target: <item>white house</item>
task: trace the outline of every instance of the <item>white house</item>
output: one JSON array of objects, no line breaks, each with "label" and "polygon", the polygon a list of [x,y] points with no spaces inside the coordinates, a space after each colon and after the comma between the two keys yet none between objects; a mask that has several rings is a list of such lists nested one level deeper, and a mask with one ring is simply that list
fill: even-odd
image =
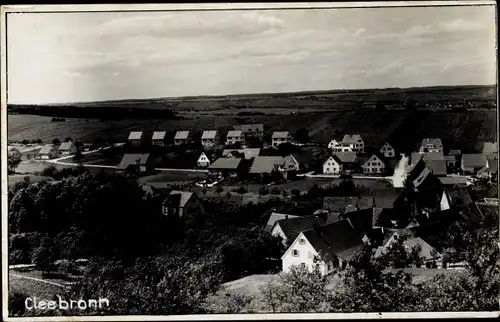
[{"label": "white house", "polygon": [[69,142],[62,142],[59,147],[59,150],[60,154],[65,155],[69,155],[74,154],[77,152],[77,148],[76,147],[72,141],[67,141]]},{"label": "white house", "polygon": [[381,174],[385,172],[386,168],[386,164],[381,155],[373,154],[362,166],[363,172],[366,174]]},{"label": "white house", "polygon": [[338,174],[342,172],[343,170],[343,164],[340,160],[336,155],[332,155],[327,159],[323,165],[323,173],[326,174]]},{"label": "white house", "polygon": [[211,163],[209,159],[205,153],[203,152],[202,152],[199,157],[197,161],[198,168],[199,167],[204,167],[202,168],[208,167]]},{"label": "white house", "polygon": [[286,273],[290,271],[293,266],[305,268],[311,272],[317,267],[323,276],[333,273],[337,269],[341,269],[347,267],[349,262],[358,250],[362,248],[364,243],[360,234],[354,230],[348,220],[343,220],[311,229],[301,232],[282,256],[282,271]]},{"label": "white house", "polygon": [[354,152],[364,152],[364,148],[365,148],[363,139],[362,138],[359,134],[354,134],[350,135],[344,135],[344,136],[341,142],[341,145],[347,147],[352,147]]},{"label": "white house", "polygon": [[216,130],[207,130],[203,132],[201,139],[202,146],[206,148],[212,147],[219,144],[220,142],[220,136],[218,131]]},{"label": "white house", "polygon": [[291,134],[287,131],[281,131],[279,132],[274,132],[272,136],[272,146],[275,147],[276,147],[281,144],[286,143],[291,143],[292,139],[292,138]]},{"label": "white house", "polygon": [[282,167],[283,171],[296,171],[300,170],[300,165],[296,158],[292,155],[287,155],[289,156],[284,157],[284,163]]},{"label": "white house", "polygon": [[233,145],[237,143],[239,143],[242,145],[246,144],[245,143],[245,137],[243,131],[239,130],[230,130],[232,131],[228,131],[226,138],[226,145]]},{"label": "white house", "polygon": [[420,152],[443,152],[443,146],[442,142],[440,138],[424,138],[421,143]]},{"label": "white house", "polygon": [[190,144],[190,132],[188,131],[177,131],[174,138],[174,145]]},{"label": "white house", "polygon": [[341,146],[340,142],[339,142],[335,139],[333,139],[328,143],[327,148],[331,150],[332,150],[337,147],[340,147]]},{"label": "white house", "polygon": [[38,153],[36,158],[39,159],[44,159],[44,160],[48,159],[52,159],[57,157],[58,155],[58,150],[52,145],[48,145],[43,147],[42,147]]},{"label": "white house", "polygon": [[392,158],[395,157],[395,149],[387,142],[385,142],[381,148],[379,152],[384,155],[384,157],[388,158]]},{"label": "white house", "polygon": [[153,133],[152,140],[152,144],[158,146],[164,146],[165,144],[166,131],[156,131]]},{"label": "white house", "polygon": [[129,135],[128,140],[131,145],[139,146],[142,142],[144,137],[142,131],[131,131]]}]

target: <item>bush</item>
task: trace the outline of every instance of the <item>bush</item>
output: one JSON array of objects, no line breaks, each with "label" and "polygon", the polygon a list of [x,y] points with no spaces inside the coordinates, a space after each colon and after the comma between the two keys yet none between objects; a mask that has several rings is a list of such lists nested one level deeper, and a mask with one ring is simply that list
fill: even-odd
[{"label": "bush", "polygon": [[269,189],[265,187],[261,187],[259,190],[259,195],[264,196],[269,194]]},{"label": "bush", "polygon": [[18,292],[13,292],[15,293],[9,294],[8,303],[9,316],[19,317],[24,315],[26,309],[25,305],[25,301],[28,296],[26,294]]},{"label": "bush", "polygon": [[279,189],[275,187],[275,189],[274,187],[271,191],[271,194],[277,196],[275,195],[280,195],[281,193],[280,189]]}]

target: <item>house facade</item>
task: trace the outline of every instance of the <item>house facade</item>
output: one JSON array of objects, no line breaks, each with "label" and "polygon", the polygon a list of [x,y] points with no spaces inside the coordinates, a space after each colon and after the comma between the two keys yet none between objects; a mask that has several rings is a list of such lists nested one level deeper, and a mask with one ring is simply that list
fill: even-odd
[{"label": "house facade", "polygon": [[204,152],[202,152],[199,157],[197,161],[197,166],[202,168],[206,168],[206,167],[210,166],[211,163],[210,160]]},{"label": "house facade", "polygon": [[352,148],[352,151],[365,153],[364,152],[365,146],[362,137],[358,134],[354,134],[350,135],[344,135],[344,136],[341,142],[341,146],[348,147]]},{"label": "house facade", "polygon": [[157,146],[164,146],[165,144],[166,131],[156,131],[153,133],[152,140],[152,145]]},{"label": "house facade", "polygon": [[395,151],[395,149],[387,142],[386,141],[382,147],[381,147],[379,152],[386,158],[392,158],[396,156]]},{"label": "house facade", "polygon": [[327,148],[331,150],[332,150],[337,147],[340,147],[341,146],[340,142],[339,142],[335,139],[333,139],[328,143]]},{"label": "house facade", "polygon": [[117,170],[122,171],[130,171],[144,173],[152,171],[154,168],[154,161],[149,153],[128,153],[123,156],[121,161],[119,165],[117,166]]},{"label": "house facade", "polygon": [[279,146],[281,144],[286,143],[290,143],[292,142],[292,138],[291,134],[287,131],[281,131],[279,132],[274,132],[272,136],[272,146],[275,147]]},{"label": "house facade", "polygon": [[181,217],[192,216],[197,214],[204,213],[204,208],[202,200],[194,193],[192,192],[177,191],[175,190],[168,195],[163,204],[163,214],[167,216],[177,216]]},{"label": "house facade", "polygon": [[178,145],[189,144],[190,142],[190,132],[188,131],[177,131],[174,138],[174,145]]},{"label": "house facade", "polygon": [[243,125],[236,126],[235,125],[234,130],[241,130],[246,138],[256,138],[261,140],[263,138],[264,134],[264,128],[263,124],[241,124]]},{"label": "house facade", "polygon": [[442,142],[440,138],[424,138],[421,143],[420,152],[443,152],[443,146]]},{"label": "house facade", "polygon": [[39,159],[44,160],[56,158],[59,154],[59,153],[56,147],[52,145],[48,145],[50,146],[46,146],[42,147],[38,153],[36,158]]},{"label": "house facade", "polygon": [[59,147],[59,153],[62,155],[71,155],[76,153],[77,152],[77,148],[76,147],[72,141],[67,141],[69,142],[62,142]]},{"label": "house facade", "polygon": [[343,165],[339,158],[333,155],[327,159],[323,165],[323,173],[326,174],[340,174],[343,170]]},{"label": "house facade", "polygon": [[139,146],[141,145],[144,138],[143,132],[141,131],[134,131],[130,132],[128,139],[129,144],[133,146]]},{"label": "house facade", "polygon": [[462,155],[461,164],[461,170],[466,174],[474,174],[480,170],[485,166],[487,159],[487,157],[483,154],[478,154],[480,153],[476,154],[464,154]]},{"label": "house facade", "polygon": [[218,145],[220,142],[220,135],[218,131],[216,130],[207,130],[203,132],[201,139],[201,143],[203,147],[208,148]]},{"label": "house facade", "polygon": [[386,166],[385,162],[382,158],[382,157],[376,154],[374,154],[362,165],[363,173],[368,174],[381,174],[385,172],[386,170]]},{"label": "house facade", "polygon": [[242,145],[246,144],[245,143],[245,138],[244,133],[240,130],[232,130],[227,133],[225,145],[234,145],[238,143]]},{"label": "house facade", "polygon": [[284,162],[282,167],[284,171],[299,171],[300,169],[300,165],[297,159],[292,155],[287,155],[289,156],[284,157]]}]

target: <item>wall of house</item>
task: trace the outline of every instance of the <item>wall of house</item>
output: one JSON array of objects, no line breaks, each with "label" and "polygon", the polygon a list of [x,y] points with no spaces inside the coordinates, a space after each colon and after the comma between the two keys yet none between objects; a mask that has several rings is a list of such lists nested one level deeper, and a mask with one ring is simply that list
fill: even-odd
[{"label": "wall of house", "polygon": [[191,197],[186,204],[183,209],[181,207],[182,213],[181,211],[180,216],[187,215],[193,215],[199,213],[203,213],[203,205],[200,199],[195,197]]},{"label": "wall of house", "polygon": [[390,158],[395,156],[395,150],[391,147],[387,145],[384,145],[381,149],[380,151],[385,157]]},{"label": "wall of house", "polygon": [[343,166],[337,163],[333,160],[329,159],[323,165],[323,173],[326,174],[338,174],[342,171],[343,167]]},{"label": "wall of house", "polygon": [[286,237],[284,233],[279,225],[280,224],[276,224],[273,228],[271,232],[271,235],[274,236],[280,236],[283,240],[283,244],[286,245],[287,241]]},{"label": "wall of house", "polygon": [[[291,247],[287,250],[282,259],[282,268],[285,273],[289,272],[292,266],[298,266],[300,267],[303,262],[307,269],[311,271],[313,270],[314,260],[314,256],[317,256],[318,254],[305,238],[304,239],[302,234],[298,235],[305,240],[305,244],[299,244],[299,238],[297,238]],[[298,255],[296,256],[293,255],[293,250],[298,250]]]}]

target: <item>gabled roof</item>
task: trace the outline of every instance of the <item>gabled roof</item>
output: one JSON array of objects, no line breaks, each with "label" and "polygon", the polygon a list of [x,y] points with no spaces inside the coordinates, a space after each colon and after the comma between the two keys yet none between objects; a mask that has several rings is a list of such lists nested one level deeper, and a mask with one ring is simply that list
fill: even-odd
[{"label": "gabled roof", "polygon": [[230,132],[229,130],[226,137],[241,137],[243,134],[244,133],[240,130],[231,130]]},{"label": "gabled roof", "polygon": [[302,216],[298,217],[279,220],[275,223],[280,226],[281,229],[287,240],[291,241],[295,240],[298,235],[302,232],[306,231],[316,226],[324,225],[324,221],[316,216]]},{"label": "gabled roof", "polygon": [[245,159],[249,159],[257,157],[260,153],[260,148],[246,148],[242,149],[227,149],[223,150],[222,156],[228,156],[234,151],[244,154]]},{"label": "gabled roof", "polygon": [[[264,127],[263,124],[241,124],[238,129],[244,132],[245,133],[259,132],[263,132],[264,131]],[[233,129],[237,129],[236,127]]]},{"label": "gabled roof", "polygon": [[258,156],[254,158],[254,159],[251,167],[249,173],[256,174],[271,173],[276,167],[277,166],[281,166],[284,162],[284,158],[280,156]]},{"label": "gabled roof", "polygon": [[374,212],[373,208],[368,208],[360,210],[355,211],[347,213],[347,219],[351,225],[357,232],[361,234],[370,233],[373,227],[373,216]]},{"label": "gabled roof", "polygon": [[422,146],[424,146],[428,144],[432,144],[436,147],[439,148],[443,146],[440,138],[424,138],[422,141]]},{"label": "gabled roof", "polygon": [[372,190],[371,195],[375,202],[374,207],[387,208],[394,208],[394,204],[403,193],[405,188],[386,188],[384,189],[378,189]]},{"label": "gabled roof", "polygon": [[455,177],[440,177],[439,179],[443,185],[465,185],[468,183],[468,179],[465,177],[461,177],[457,176]]},{"label": "gabled roof", "polygon": [[288,138],[290,134],[288,131],[277,131],[279,132],[274,132],[272,135],[272,139],[279,138]]},{"label": "gabled roof", "polygon": [[365,166],[368,161],[374,157],[378,158],[384,165],[384,166],[388,166],[388,161],[383,154],[379,153],[381,152],[376,151],[367,159],[365,161],[362,165],[363,166]]},{"label": "gabled roof", "polygon": [[193,193],[191,192],[187,192],[174,190],[172,191],[171,191],[169,195],[164,202],[164,206],[167,203],[171,206],[179,207],[180,208],[184,207],[189,200],[193,195]]},{"label": "gabled roof", "polygon": [[451,151],[450,149],[449,155],[454,156],[462,155],[461,154],[461,150],[456,149],[452,149]]},{"label": "gabled roof", "polygon": [[347,220],[342,220],[337,222],[308,230],[303,233],[306,238],[317,252],[321,254],[332,254],[346,260],[350,260],[358,250],[362,248],[364,244],[361,238],[363,236],[356,231]]},{"label": "gabled roof", "polygon": [[486,162],[486,156],[483,154],[463,154],[462,157],[462,166],[464,167],[481,168],[485,166]]},{"label": "gabled roof", "polygon": [[343,138],[341,142],[341,143],[346,144],[355,144],[361,142],[358,140],[362,140],[361,136],[358,134],[349,135],[345,134]]},{"label": "gabled roof", "polygon": [[434,175],[445,176],[447,173],[447,167],[446,160],[442,159],[440,160],[430,160],[426,161],[426,163],[429,168]]},{"label": "gabled roof", "polygon": [[155,131],[152,136],[152,140],[162,140],[164,139],[166,135],[166,131]]},{"label": "gabled roof", "polygon": [[67,141],[69,142],[62,142],[59,147],[60,152],[61,151],[65,151],[70,150],[70,148],[73,146],[73,142],[71,141]]},{"label": "gabled roof", "polygon": [[218,159],[209,166],[208,169],[219,169],[232,170],[236,170],[240,164],[240,163],[242,159],[238,158],[224,158],[224,157]]},{"label": "gabled roof", "polygon": [[283,219],[294,218],[299,217],[295,215],[282,214],[280,213],[276,213],[272,212],[266,224],[265,229],[266,230],[270,232],[273,228],[276,222]]},{"label": "gabled roof", "polygon": [[50,154],[53,150],[54,152],[55,147],[52,145],[48,145],[41,147],[41,148],[39,152],[39,154]]},{"label": "gabled roof", "polygon": [[215,139],[215,138],[217,134],[217,130],[205,130],[202,135],[201,139]]},{"label": "gabled roof", "polygon": [[131,140],[137,140],[142,138],[143,132],[141,131],[134,131],[130,132],[128,139]]},{"label": "gabled roof", "polygon": [[117,168],[120,169],[125,169],[129,166],[134,165],[145,165],[148,161],[150,154],[148,153],[141,154],[139,153],[133,153],[131,154],[126,154],[123,156],[121,161]]},{"label": "gabled roof", "polygon": [[329,160],[332,160],[338,164],[341,165],[343,164],[339,157],[336,156],[336,155],[332,155],[323,163],[323,167]]},{"label": "gabled roof", "polygon": [[435,258],[435,257],[431,255],[432,251],[434,248],[421,238],[419,237],[411,237],[409,238],[403,242],[404,243],[402,244],[411,249],[416,246],[419,245],[421,248],[421,250],[418,255],[426,260],[429,260]]},{"label": "gabled roof", "polygon": [[353,196],[343,197],[334,196],[332,197],[324,197],[323,202],[323,209],[332,211],[337,212],[342,212],[349,206],[354,206],[357,210],[365,209],[373,207],[373,198],[364,196],[364,197]]},{"label": "gabled roof", "polygon": [[357,158],[357,156],[356,152],[350,151],[346,152],[334,152],[333,155],[337,156],[343,164],[344,163],[355,163]]},{"label": "gabled roof", "polygon": [[467,205],[467,206],[473,203],[473,200],[468,188],[464,187],[457,187],[457,188],[447,191],[452,203],[457,206],[462,205]]},{"label": "gabled roof", "polygon": [[174,139],[179,140],[187,139],[189,136],[190,132],[188,131],[177,131],[175,135]]},{"label": "gabled roof", "polygon": [[421,158],[426,162],[433,160],[444,160],[445,158],[443,154],[443,152],[429,152],[423,153],[417,152],[413,152],[411,155],[411,164],[414,164],[418,162]]},{"label": "gabled roof", "polygon": [[498,153],[498,146],[496,142],[484,142],[482,152],[484,154]]}]

